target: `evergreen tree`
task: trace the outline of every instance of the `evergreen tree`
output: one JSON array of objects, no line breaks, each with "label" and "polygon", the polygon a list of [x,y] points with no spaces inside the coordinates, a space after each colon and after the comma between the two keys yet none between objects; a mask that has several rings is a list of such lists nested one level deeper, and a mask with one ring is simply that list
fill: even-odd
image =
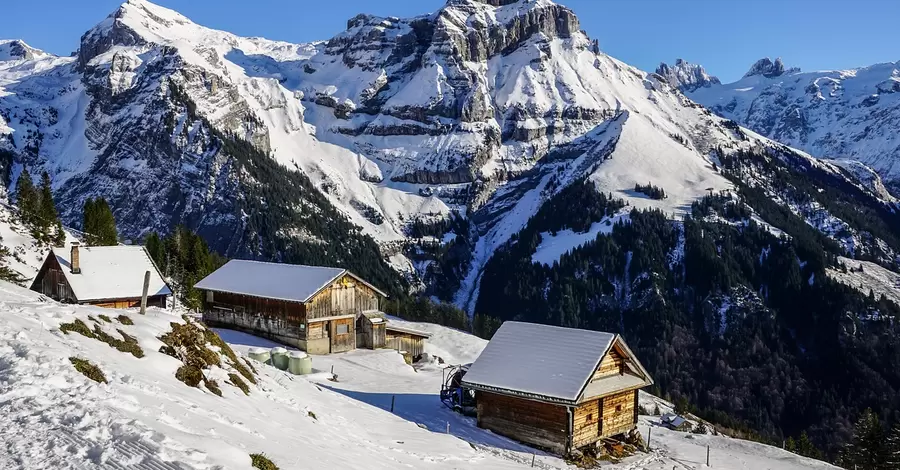
[{"label": "evergreen tree", "polygon": [[16,198],[19,208],[22,222],[30,226],[34,221],[37,211],[37,204],[38,200],[37,193],[34,186],[32,178],[26,166],[19,176],[16,185]]},{"label": "evergreen tree", "polygon": [[877,415],[870,409],[866,409],[856,423],[853,436],[850,443],[846,445],[837,462],[845,468],[871,469],[876,470],[884,468],[885,456],[885,447],[883,430]]},{"label": "evergreen tree", "polygon": [[900,423],[895,425],[885,441],[885,456],[884,469],[900,469]]},{"label": "evergreen tree", "polygon": [[49,232],[50,227],[54,225],[56,220],[58,219],[58,215],[52,193],[52,189],[50,177],[48,173],[44,171],[41,176],[40,199],[40,203],[38,213],[40,219],[38,223],[44,230],[45,233]]},{"label": "evergreen tree", "polygon": [[83,210],[83,230],[85,233],[85,241],[90,246],[115,246],[118,242],[118,237],[115,219],[111,210],[107,202],[104,198],[100,197],[96,199],[88,198],[85,202]]}]

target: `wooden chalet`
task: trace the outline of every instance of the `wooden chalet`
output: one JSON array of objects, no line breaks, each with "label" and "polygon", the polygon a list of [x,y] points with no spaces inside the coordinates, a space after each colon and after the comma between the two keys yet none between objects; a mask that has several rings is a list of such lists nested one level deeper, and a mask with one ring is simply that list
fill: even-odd
[{"label": "wooden chalet", "polygon": [[[347,351],[357,348],[358,339],[367,341],[365,347],[377,347],[378,340],[374,335],[383,333],[383,328],[364,329],[362,336],[358,335],[357,325],[374,324],[371,319],[357,319],[363,312],[378,311],[380,301],[388,295],[345,269],[284,264],[242,260],[232,260],[194,286],[203,292],[203,319],[207,324],[240,330],[294,346],[313,354],[327,354]],[[366,334],[372,335],[372,346],[368,346]]]},{"label": "wooden chalet", "polygon": [[652,384],[652,379],[619,335],[608,333],[517,322],[505,322],[464,376],[462,385],[476,391],[478,425],[502,435],[564,455],[574,450],[591,445],[604,438],[628,433],[636,427],[638,412],[638,390]]},{"label": "wooden chalet", "polygon": [[80,304],[88,304],[112,308],[139,307],[143,291],[143,285],[146,272],[151,272],[147,301],[147,306],[166,307],[166,299],[172,292],[143,246],[103,246],[91,247],[81,246],[76,242],[69,248],[52,248],[29,288],[60,302]]}]

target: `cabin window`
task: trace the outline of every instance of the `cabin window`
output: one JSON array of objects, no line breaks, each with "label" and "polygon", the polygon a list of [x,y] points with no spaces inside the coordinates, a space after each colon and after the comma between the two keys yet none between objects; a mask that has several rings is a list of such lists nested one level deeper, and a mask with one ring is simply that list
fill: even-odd
[{"label": "cabin window", "polygon": [[336,327],[336,334],[349,334],[349,325],[345,324],[338,324]]},{"label": "cabin window", "polygon": [[593,420],[593,416],[592,413],[588,413],[585,420],[589,422]]},{"label": "cabin window", "polygon": [[206,301],[209,302],[213,302],[214,300],[214,296],[213,291],[207,291],[206,296]]},{"label": "cabin window", "polygon": [[616,412],[621,412],[622,410],[622,405],[616,405]]}]

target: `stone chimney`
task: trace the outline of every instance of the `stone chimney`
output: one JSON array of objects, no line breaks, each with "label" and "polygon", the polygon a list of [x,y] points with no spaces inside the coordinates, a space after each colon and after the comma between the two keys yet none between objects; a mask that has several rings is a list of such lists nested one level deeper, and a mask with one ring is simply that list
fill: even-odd
[{"label": "stone chimney", "polygon": [[71,271],[74,274],[80,274],[81,272],[80,265],[79,242],[76,241],[71,243],[71,253],[70,257]]}]

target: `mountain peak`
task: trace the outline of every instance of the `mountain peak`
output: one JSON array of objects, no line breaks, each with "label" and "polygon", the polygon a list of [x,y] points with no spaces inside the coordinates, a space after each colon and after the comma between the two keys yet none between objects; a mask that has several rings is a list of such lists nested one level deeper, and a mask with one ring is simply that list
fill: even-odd
[{"label": "mountain peak", "polygon": [[699,88],[707,88],[713,85],[717,85],[721,83],[717,77],[709,75],[701,65],[690,63],[678,57],[672,66],[665,63],[660,63],[655,72],[664,77],[672,86],[680,89],[686,92],[691,92]]},{"label": "mountain peak", "polygon": [[104,53],[114,46],[139,46],[151,43],[165,44],[172,39],[196,36],[196,29],[201,28],[179,13],[145,0],[127,0],[106,18],[83,35],[78,53],[80,65],[84,66],[93,58]]},{"label": "mountain peak", "polygon": [[48,53],[32,47],[21,40],[14,39],[12,40],[0,40],[0,61],[25,59],[23,60],[32,60],[35,58],[48,55]]},{"label": "mountain peak", "polygon": [[759,75],[769,78],[777,77],[782,75],[786,72],[799,71],[799,69],[793,68],[786,70],[783,62],[781,58],[776,58],[774,62],[768,57],[765,57],[755,62],[748,72],[744,76],[744,78]]}]

